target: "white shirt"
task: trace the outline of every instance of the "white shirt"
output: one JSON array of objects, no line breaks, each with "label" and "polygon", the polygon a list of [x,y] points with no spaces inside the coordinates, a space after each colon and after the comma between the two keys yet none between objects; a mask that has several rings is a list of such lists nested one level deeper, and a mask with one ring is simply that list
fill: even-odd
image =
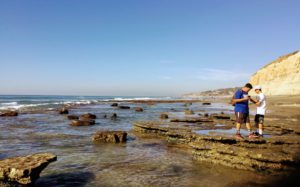
[{"label": "white shirt", "polygon": [[258,106],[257,105],[257,110],[256,114],[265,115],[266,109],[266,98],[264,94],[262,93],[261,93],[257,96],[257,100],[262,103]]}]

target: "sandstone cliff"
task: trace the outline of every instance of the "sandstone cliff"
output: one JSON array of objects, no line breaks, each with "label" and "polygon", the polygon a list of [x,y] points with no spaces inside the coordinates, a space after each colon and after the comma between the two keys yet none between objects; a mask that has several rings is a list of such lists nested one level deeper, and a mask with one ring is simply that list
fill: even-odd
[{"label": "sandstone cliff", "polygon": [[259,70],[251,77],[249,82],[255,85],[262,85],[263,91],[266,95],[300,95],[300,51],[297,51],[280,57],[276,60],[265,66]]}]

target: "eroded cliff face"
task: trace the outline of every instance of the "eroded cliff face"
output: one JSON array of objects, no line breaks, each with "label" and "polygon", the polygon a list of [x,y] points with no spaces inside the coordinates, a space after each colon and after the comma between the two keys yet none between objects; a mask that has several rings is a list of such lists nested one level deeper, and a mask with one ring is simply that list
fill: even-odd
[{"label": "eroded cliff face", "polygon": [[263,91],[266,95],[300,95],[300,51],[297,51],[280,57],[276,60],[267,65],[258,71],[251,77],[249,82],[255,85],[262,85]]}]

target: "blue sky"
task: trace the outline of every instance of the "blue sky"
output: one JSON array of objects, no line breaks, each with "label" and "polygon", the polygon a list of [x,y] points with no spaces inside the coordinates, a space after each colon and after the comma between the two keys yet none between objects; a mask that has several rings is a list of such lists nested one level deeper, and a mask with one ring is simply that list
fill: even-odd
[{"label": "blue sky", "polygon": [[0,0],[0,94],[52,94],[75,95],[131,95],[135,96],[178,95],[185,93],[210,89],[238,86],[245,83],[254,72],[277,57],[299,49],[300,35],[300,1],[294,0],[254,0],[250,1],[242,0],[122,0],[34,0],[19,1],[13,0]]}]

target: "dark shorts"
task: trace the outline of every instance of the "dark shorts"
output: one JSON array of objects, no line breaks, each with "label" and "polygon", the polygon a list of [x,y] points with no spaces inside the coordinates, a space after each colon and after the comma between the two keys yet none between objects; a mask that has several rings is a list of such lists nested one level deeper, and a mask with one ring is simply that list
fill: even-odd
[{"label": "dark shorts", "polygon": [[250,120],[249,113],[235,112],[236,120],[236,122],[241,124],[246,123],[250,123]]},{"label": "dark shorts", "polygon": [[264,115],[256,114],[255,117],[255,123],[256,125],[260,124],[264,124]]}]

